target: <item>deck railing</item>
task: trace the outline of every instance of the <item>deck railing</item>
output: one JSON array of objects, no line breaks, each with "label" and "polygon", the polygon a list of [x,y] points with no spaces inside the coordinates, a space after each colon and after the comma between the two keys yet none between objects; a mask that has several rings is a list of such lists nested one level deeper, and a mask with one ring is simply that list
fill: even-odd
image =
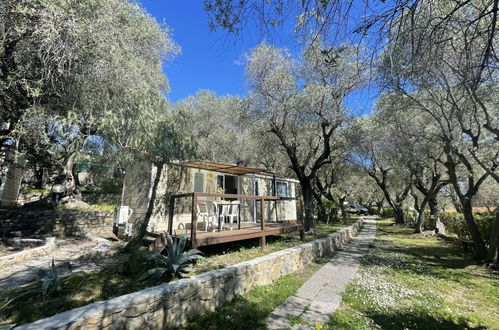
[{"label": "deck railing", "polygon": [[[259,201],[261,210],[260,225],[261,230],[265,232],[266,224],[266,217],[267,219],[265,204],[266,202],[275,201],[296,200],[300,201],[302,199],[291,197],[267,196],[230,194],[202,193],[198,192],[194,192],[190,193],[178,194],[170,197],[168,209],[168,232],[171,236],[173,233],[173,226],[175,211],[175,204],[177,199],[184,198],[191,198],[190,209],[191,209],[190,240],[192,246],[196,248],[197,216],[197,205],[199,198],[228,199],[234,199],[241,200],[246,199]],[[241,218],[238,218],[238,229],[241,229]],[[265,236],[263,236],[263,246],[265,243]],[[218,231],[220,231],[220,227],[219,225]],[[260,239],[262,245],[262,238],[261,240]]]}]

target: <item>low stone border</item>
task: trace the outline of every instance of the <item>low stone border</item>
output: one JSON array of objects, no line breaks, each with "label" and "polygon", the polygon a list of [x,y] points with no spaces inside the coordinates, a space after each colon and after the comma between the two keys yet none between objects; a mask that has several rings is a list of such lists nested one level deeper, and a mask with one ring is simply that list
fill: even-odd
[{"label": "low stone border", "polygon": [[357,234],[363,223],[362,218],[354,224],[325,238],[316,240],[296,247],[290,248],[222,269],[208,272],[193,277],[159,285],[136,292],[111,299],[94,303],[58,314],[35,322],[14,328],[17,329],[157,329],[178,326],[195,317],[216,309],[236,296],[247,292],[254,286],[268,285],[282,276],[298,271],[320,258],[332,255],[334,251],[347,245],[353,236]]},{"label": "low stone border", "polygon": [[57,245],[55,237],[49,237],[45,239],[45,244],[42,246],[21,251],[21,252],[14,253],[4,256],[0,257],[0,270],[8,266],[19,263],[26,260],[36,258],[42,255],[46,255],[56,249]]}]

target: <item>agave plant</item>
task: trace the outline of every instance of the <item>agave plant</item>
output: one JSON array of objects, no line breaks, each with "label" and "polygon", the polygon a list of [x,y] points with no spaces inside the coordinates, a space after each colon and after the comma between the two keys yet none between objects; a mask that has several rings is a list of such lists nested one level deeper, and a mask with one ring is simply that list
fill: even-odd
[{"label": "agave plant", "polygon": [[33,266],[27,267],[42,280],[42,284],[41,291],[43,296],[45,296],[50,288],[53,288],[57,292],[62,291],[62,282],[60,277],[59,272],[54,263],[54,258],[52,258],[52,262],[48,270],[38,267]]},{"label": "agave plant", "polygon": [[167,257],[160,253],[152,253],[149,257],[150,260],[161,266],[150,269],[141,275],[138,280],[144,280],[152,277],[157,280],[159,280],[164,277],[173,277],[182,278],[183,275],[195,270],[189,266],[196,260],[203,259],[202,252],[196,249],[191,249],[183,253],[187,239],[185,233],[181,238],[174,241],[170,235],[166,235],[167,247],[166,246]]}]

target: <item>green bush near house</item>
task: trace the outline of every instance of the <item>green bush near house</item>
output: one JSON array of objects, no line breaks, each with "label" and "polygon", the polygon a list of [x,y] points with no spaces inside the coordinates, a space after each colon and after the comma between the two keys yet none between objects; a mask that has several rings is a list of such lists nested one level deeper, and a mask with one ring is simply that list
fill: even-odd
[{"label": "green bush near house", "polygon": [[383,209],[383,214],[381,215],[385,218],[393,218],[395,217],[395,213],[393,208],[389,207]]},{"label": "green bush near house", "polygon": [[379,212],[379,207],[375,206],[369,206],[368,209],[369,214],[372,215],[377,215],[381,214]]},{"label": "green bush near house", "polygon": [[[471,237],[463,214],[455,211],[448,211],[440,213],[440,219],[445,226],[446,231],[451,234],[457,235],[459,238],[466,239],[470,239]],[[479,211],[473,212],[474,218],[482,237],[485,241],[489,241],[492,230],[492,226],[494,221],[494,214],[489,212]]]}]

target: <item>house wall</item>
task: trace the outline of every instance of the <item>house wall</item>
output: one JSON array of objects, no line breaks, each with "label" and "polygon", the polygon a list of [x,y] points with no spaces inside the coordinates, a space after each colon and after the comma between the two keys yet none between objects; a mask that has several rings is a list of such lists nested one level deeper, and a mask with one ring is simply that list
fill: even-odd
[{"label": "house wall", "polygon": [[25,159],[20,156],[14,156],[12,151],[8,151],[6,158],[9,163],[7,167],[5,176],[2,178],[2,182],[0,186],[0,205],[4,206],[13,205],[17,204],[17,201],[21,185],[21,181],[23,176]]},{"label": "house wall", "polygon": [[[133,212],[128,222],[134,224],[145,217],[152,192],[152,186],[158,169],[150,163],[144,162],[136,162],[126,169],[125,178],[125,185],[124,204],[131,208]],[[167,202],[171,195],[191,192],[192,183],[188,169],[182,166],[170,165],[163,169],[156,193],[156,201],[153,210],[153,214],[147,230],[154,232],[161,232],[168,230],[167,215]],[[184,221],[188,214],[190,219],[190,198],[183,198],[176,200],[174,222],[178,224]]]}]

